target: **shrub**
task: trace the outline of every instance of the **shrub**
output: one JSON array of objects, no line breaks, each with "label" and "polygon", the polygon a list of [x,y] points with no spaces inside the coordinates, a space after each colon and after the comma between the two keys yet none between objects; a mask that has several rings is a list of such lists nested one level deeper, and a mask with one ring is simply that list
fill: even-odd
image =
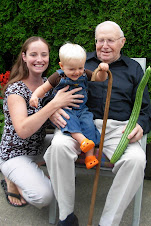
[{"label": "shrub", "polygon": [[91,0],[91,4],[85,0],[66,0],[62,1],[54,0],[37,1],[29,0],[1,0],[0,9],[0,47],[1,45],[0,54],[0,72],[5,71],[10,69],[16,58],[20,50],[22,43],[29,37],[35,35],[41,36],[47,40],[51,46],[50,63],[50,73],[54,72],[58,67],[58,49],[65,41],[69,41],[80,44],[88,51],[92,51],[95,49],[94,42],[94,31],[97,24],[105,20],[112,20],[118,23],[122,28],[125,34],[127,41],[123,49],[124,53],[130,57],[147,57],[147,65],[151,64],[151,43],[150,39],[151,31],[151,15],[150,0],[111,0],[104,0],[100,1],[96,0]]}]

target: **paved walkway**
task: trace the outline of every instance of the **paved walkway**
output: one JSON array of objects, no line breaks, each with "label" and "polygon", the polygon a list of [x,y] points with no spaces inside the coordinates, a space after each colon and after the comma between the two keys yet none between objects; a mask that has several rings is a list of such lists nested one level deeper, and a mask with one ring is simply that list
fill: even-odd
[{"label": "paved walkway", "polygon": [[[0,186],[0,226],[51,226],[48,222],[48,214],[49,208],[47,207],[40,210],[34,207],[29,205],[25,207],[17,208],[18,207],[13,207],[7,203],[4,193]],[[75,212],[79,219],[80,226],[85,226],[87,225],[91,195],[94,176],[94,170],[77,169],[76,189],[76,193]],[[100,216],[105,202],[105,198],[113,180],[112,177],[105,177],[100,176],[96,201],[96,205],[94,213],[93,222],[93,226],[97,226],[99,221]],[[140,226],[151,226],[151,180],[145,180],[144,182],[143,199],[142,206],[141,219]],[[124,216],[120,225],[121,226],[131,226],[132,218],[133,203],[132,202],[125,212]],[[0,172],[0,181],[3,177]],[[46,166],[42,168],[46,171]]]}]

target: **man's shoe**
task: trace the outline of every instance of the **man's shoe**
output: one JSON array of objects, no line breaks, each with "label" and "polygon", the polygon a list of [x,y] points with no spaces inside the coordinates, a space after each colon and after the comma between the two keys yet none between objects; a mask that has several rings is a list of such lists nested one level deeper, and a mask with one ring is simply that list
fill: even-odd
[{"label": "man's shoe", "polygon": [[77,216],[72,213],[69,215],[68,215],[66,219],[62,221],[59,221],[57,225],[58,226],[79,226],[78,220]]}]

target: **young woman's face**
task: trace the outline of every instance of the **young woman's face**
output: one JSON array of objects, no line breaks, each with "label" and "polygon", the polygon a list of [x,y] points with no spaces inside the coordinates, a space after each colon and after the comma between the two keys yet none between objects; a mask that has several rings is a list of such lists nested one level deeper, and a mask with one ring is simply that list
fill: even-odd
[{"label": "young woman's face", "polygon": [[45,43],[40,40],[30,43],[26,52],[26,55],[24,52],[22,55],[23,59],[26,63],[29,70],[29,75],[34,74],[41,74],[47,69],[49,62],[49,51],[48,47]]}]

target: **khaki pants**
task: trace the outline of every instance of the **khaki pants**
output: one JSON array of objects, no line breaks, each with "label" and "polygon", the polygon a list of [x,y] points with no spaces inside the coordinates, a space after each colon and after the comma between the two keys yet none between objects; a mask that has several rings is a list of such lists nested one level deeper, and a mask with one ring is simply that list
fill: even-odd
[{"label": "khaki pants", "polygon": [[[114,165],[113,171],[116,175],[113,182],[108,194],[103,212],[99,224],[102,226],[118,226],[125,210],[134,196],[143,180],[144,175],[144,171],[146,160],[145,154],[141,147],[139,142],[129,144],[125,152],[122,156],[120,160]],[[52,183],[55,195],[57,199],[59,207],[60,217],[59,215],[60,220],[64,220],[67,216],[74,211],[75,189],[75,162],[80,152],[80,148],[78,142],[71,137],[62,134],[61,131],[57,131],[52,141],[51,146],[47,150],[44,156]],[[118,121],[109,119],[107,123],[106,129],[106,133],[104,142],[103,151],[107,156],[110,159],[118,144],[122,135],[122,131],[124,127],[127,123],[127,121],[123,122]],[[103,120],[98,119],[94,121],[101,134]]]}]

